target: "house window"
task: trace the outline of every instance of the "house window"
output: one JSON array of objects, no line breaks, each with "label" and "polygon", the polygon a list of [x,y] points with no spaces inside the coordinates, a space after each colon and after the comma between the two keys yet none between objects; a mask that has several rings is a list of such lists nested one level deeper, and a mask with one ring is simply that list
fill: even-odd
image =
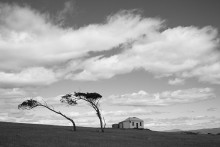
[{"label": "house window", "polygon": [[142,126],[142,123],[140,121],[140,126]]},{"label": "house window", "polygon": [[132,122],[132,126],[134,126],[134,122]]}]

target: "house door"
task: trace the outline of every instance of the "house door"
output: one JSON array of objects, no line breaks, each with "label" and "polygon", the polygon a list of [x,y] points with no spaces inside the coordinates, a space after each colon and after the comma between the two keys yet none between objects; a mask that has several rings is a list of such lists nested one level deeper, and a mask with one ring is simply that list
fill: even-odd
[{"label": "house door", "polygon": [[138,123],[136,123],[136,128],[138,128]]}]

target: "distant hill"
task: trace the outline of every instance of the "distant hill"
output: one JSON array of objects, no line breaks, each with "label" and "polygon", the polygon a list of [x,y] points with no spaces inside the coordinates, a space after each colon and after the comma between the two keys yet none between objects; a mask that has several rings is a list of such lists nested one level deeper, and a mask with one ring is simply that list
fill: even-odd
[{"label": "distant hill", "polygon": [[166,130],[162,132],[180,132],[184,130],[177,129],[173,129],[171,130]]},{"label": "distant hill", "polygon": [[201,134],[206,134],[211,133],[212,134],[216,134],[220,133],[220,128],[207,128],[209,129],[205,129],[193,130],[189,130],[192,132],[197,132]]},{"label": "distant hill", "polygon": [[206,129],[191,130],[188,130],[186,131],[178,129],[166,130],[163,132],[193,132],[201,134],[208,134],[208,133],[212,134],[216,134],[220,133],[220,128],[208,128]]},{"label": "distant hill", "polygon": [[133,129],[117,129],[107,128],[104,133],[100,132],[99,128],[95,128],[77,127],[77,131],[73,132],[71,126],[40,125],[34,124],[24,124],[16,123],[0,122],[0,147],[74,147],[113,147],[178,147],[216,147],[220,147],[220,135],[208,135],[187,133],[171,132],[162,132],[150,131],[145,129],[141,130]]}]

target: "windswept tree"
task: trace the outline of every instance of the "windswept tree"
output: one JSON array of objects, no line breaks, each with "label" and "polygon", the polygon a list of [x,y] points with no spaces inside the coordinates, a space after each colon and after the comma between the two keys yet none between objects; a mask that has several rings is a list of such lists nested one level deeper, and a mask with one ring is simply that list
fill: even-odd
[{"label": "windswept tree", "polygon": [[62,97],[60,101],[64,103],[68,103],[66,104],[71,105],[73,106],[77,104],[77,101],[82,100],[88,102],[89,105],[95,110],[100,122],[101,131],[104,132],[103,121],[101,114],[99,108],[100,104],[99,106],[99,100],[103,97],[100,94],[96,93],[88,93],[76,92],[73,94],[67,94],[63,96]]},{"label": "windswept tree", "polygon": [[55,109],[51,106],[47,106],[49,105],[45,102],[43,103],[41,103],[35,100],[31,99],[27,100],[25,100],[25,101],[18,105],[18,109],[24,109],[22,110],[26,109],[29,110],[34,108],[37,107],[43,107],[48,109],[53,112],[62,116],[68,120],[71,121],[71,122],[73,126],[73,131],[76,131],[76,126],[74,121],[70,118],[65,115],[59,111],[53,110]]}]

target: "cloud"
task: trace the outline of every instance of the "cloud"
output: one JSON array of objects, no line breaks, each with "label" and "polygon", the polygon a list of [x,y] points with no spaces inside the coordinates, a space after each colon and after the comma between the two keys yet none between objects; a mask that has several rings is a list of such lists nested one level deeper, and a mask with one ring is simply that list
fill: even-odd
[{"label": "cloud", "polygon": [[43,68],[44,67],[34,67],[36,68],[31,68],[25,69],[18,73],[12,73],[0,72],[0,83],[2,84],[0,87],[10,87],[10,85],[12,85],[16,87],[33,86],[44,85],[48,85],[56,81],[57,81],[55,73],[52,70]]},{"label": "cloud", "polygon": [[18,108],[18,104],[19,104],[23,101],[25,96],[29,95],[29,91],[28,90],[24,90],[19,88],[8,89],[4,89],[0,88],[0,121],[17,122],[24,122],[33,120],[34,115],[26,111],[19,111]]},{"label": "cloud", "polygon": [[[211,26],[207,26],[200,28],[193,26],[184,27],[178,26],[174,28],[166,28],[164,21],[158,18],[146,18],[142,16],[134,11],[123,10],[113,15],[108,16],[105,22],[97,24],[91,24],[75,29],[72,27],[64,27],[54,23],[52,16],[35,10],[28,6],[20,6],[0,3],[0,62],[0,71],[1,76],[0,81],[1,87],[14,87],[33,86],[48,85],[63,79],[82,80],[92,80],[107,79],[116,75],[128,73],[134,70],[144,69],[146,72],[150,72],[156,76],[172,76],[178,79],[183,79],[193,77],[197,77],[199,81],[219,84],[220,78],[219,72],[220,68],[220,58],[216,50],[219,46],[219,42],[217,30]],[[60,13],[60,20],[63,21],[65,15],[72,12],[67,2],[64,8]],[[106,51],[111,51],[120,46],[120,52],[106,57]],[[95,56],[89,56],[92,51]],[[102,53],[98,55],[94,54]]]},{"label": "cloud", "polygon": [[171,79],[167,82],[171,85],[182,85],[186,82],[185,81],[184,79],[174,78],[176,79]]},{"label": "cloud", "polygon": [[125,94],[121,95],[113,95],[108,98],[108,102],[109,100],[113,105],[130,106],[165,106],[177,104],[190,103],[207,100],[212,99],[216,97],[211,88],[193,88],[191,89],[180,90],[172,91],[166,91],[159,93],[153,93],[151,94],[144,91],[140,91],[136,93]]},{"label": "cloud", "polygon": [[35,118],[34,114],[30,114],[29,112],[21,111],[12,111],[11,109],[10,113],[8,112],[4,113],[0,113],[0,121],[9,122],[16,122],[20,123],[21,122],[25,123],[29,122],[31,123],[35,122]]},{"label": "cloud", "polygon": [[[113,117],[121,117],[138,116],[154,115],[163,114],[161,113],[166,113],[168,112],[164,112],[148,110],[140,108],[136,108],[138,109],[128,110],[114,110],[108,111],[104,110],[106,111],[101,111],[101,112],[103,116],[103,117],[107,118],[111,117],[115,118]],[[67,115],[74,118],[82,118],[80,117],[89,119],[92,118],[97,118],[96,112],[95,111],[91,111],[87,112],[89,111],[82,112],[77,111],[73,112],[69,112]]]},{"label": "cloud", "polygon": [[[197,77],[201,81],[212,83],[219,83],[219,76],[218,72],[220,69],[218,61],[220,60],[219,55],[217,52],[216,48],[219,47],[219,42],[217,38],[217,30],[209,26],[200,29],[191,25],[190,27],[179,27],[167,29],[161,32],[156,30],[146,33],[146,36],[143,36],[134,41],[130,47],[125,46],[124,52],[120,54],[114,55],[110,57],[106,57],[98,56],[87,60],[81,64],[82,70],[80,73],[73,75],[73,79],[77,79],[82,80],[82,79],[89,80],[107,79],[119,74],[129,73],[134,70],[144,69],[145,71],[153,73],[155,77],[168,76],[174,76],[178,79],[193,77]],[[189,72],[188,77],[183,75]]]},{"label": "cloud", "polygon": [[64,26],[69,24],[65,21],[72,19],[75,19],[73,18],[74,14],[78,13],[77,12],[76,9],[77,9],[76,7],[75,0],[69,0],[65,2],[64,1],[64,6],[62,10],[58,11],[55,17],[55,22],[59,24],[60,26]]},{"label": "cloud", "polygon": [[191,71],[187,72],[183,72],[181,76],[184,77],[199,77],[199,81],[212,83],[215,84],[220,84],[220,62],[218,62],[208,65],[204,65],[200,67],[196,68]]},{"label": "cloud", "polygon": [[217,108],[210,107],[212,108],[208,108],[207,111],[212,112],[217,110]]},{"label": "cloud", "polygon": [[0,98],[15,98],[27,95],[27,92],[21,89],[17,88],[12,88],[14,89],[0,89]]},{"label": "cloud", "polygon": [[0,87],[0,113],[3,112],[8,112],[12,110],[17,109],[17,105],[21,102],[22,102],[23,98],[29,94],[28,92],[24,90],[19,88],[7,89],[1,89]]},{"label": "cloud", "polygon": [[19,88],[7,89],[1,89],[0,87],[0,113],[9,113],[13,112],[18,111],[17,108],[18,104],[22,102],[23,101],[25,96],[29,95],[29,92],[25,90]]},{"label": "cloud", "polygon": [[[45,83],[51,83],[56,81],[56,79],[61,79],[70,73],[74,72],[77,68],[73,66],[68,67],[79,60],[81,62],[88,53],[92,51],[100,51],[109,50],[129,40],[134,40],[143,34],[156,29],[161,25],[162,21],[158,19],[154,19],[148,18],[142,19],[140,15],[135,15],[126,11],[123,11],[117,14],[108,17],[105,23],[99,24],[93,24],[82,27],[76,30],[72,28],[64,28],[52,23],[48,15],[39,12],[29,7],[22,7],[17,5],[1,4],[0,5],[1,9],[0,20],[1,21],[0,28],[0,60],[1,58],[0,66],[1,74],[5,76],[4,81],[0,81],[0,83],[6,83],[9,79],[9,85],[13,85],[15,83],[10,83],[10,76],[7,75],[22,74],[21,76],[27,77],[30,75],[26,75],[26,71],[37,68],[41,70],[48,71],[51,76],[48,81],[45,79]],[[37,80],[33,79],[34,77],[28,80],[36,80],[32,84],[41,84],[41,79]],[[23,85],[23,79],[20,80],[18,85]],[[53,73],[57,75],[54,77]]]},{"label": "cloud", "polygon": [[219,127],[220,122],[220,118],[211,116],[195,116],[191,117],[185,116],[186,117],[168,118],[161,118],[151,119],[147,118],[143,120],[145,120],[145,127],[151,129],[160,131],[161,130],[171,130],[173,129],[188,130],[203,129],[208,127],[211,128],[215,128]]},{"label": "cloud", "polygon": [[126,110],[109,111],[104,111],[101,113],[105,116],[110,117],[124,117],[137,116],[152,115],[165,113],[166,112],[153,111],[139,108],[138,109],[128,110],[124,111]]}]

